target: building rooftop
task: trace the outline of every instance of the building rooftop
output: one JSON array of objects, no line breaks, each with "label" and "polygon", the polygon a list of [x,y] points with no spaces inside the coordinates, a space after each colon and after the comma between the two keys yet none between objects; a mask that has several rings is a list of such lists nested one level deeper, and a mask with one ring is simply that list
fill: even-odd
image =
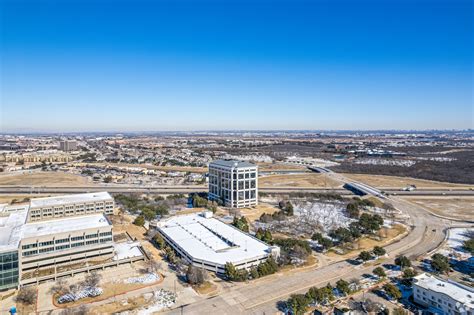
[{"label": "building rooftop", "polygon": [[191,256],[198,259],[224,265],[228,262],[235,264],[250,260],[267,256],[270,252],[270,246],[243,232],[214,218],[206,218],[199,214],[190,214],[192,215],[176,216],[158,224],[161,231],[176,243]]},{"label": "building rooftop", "polygon": [[210,163],[210,165],[213,165],[227,167],[232,168],[230,167],[239,168],[255,167],[258,165],[248,162],[244,161],[232,160],[216,160]]},{"label": "building rooftop", "polygon": [[13,212],[9,212],[5,215],[0,216],[0,252],[15,250],[17,249],[22,237],[22,231],[26,221],[28,212],[28,208],[20,210]]},{"label": "building rooftop", "polygon": [[72,231],[87,229],[91,229],[109,226],[112,225],[102,213],[100,214],[95,214],[83,216],[58,219],[47,221],[42,221],[26,223],[23,228],[23,238],[29,238],[39,236],[62,233]]},{"label": "building rooftop", "polygon": [[445,294],[457,301],[472,308],[474,307],[474,288],[471,288],[458,283],[451,280],[446,281],[430,275],[424,273],[415,277],[415,284],[419,286],[428,290]]},{"label": "building rooftop", "polygon": [[0,204],[0,216],[8,215],[9,213],[26,210],[26,212],[29,208],[29,204],[13,204],[3,203],[5,204]]},{"label": "building rooftop", "polygon": [[30,208],[39,208],[49,206],[53,206],[57,205],[66,204],[86,202],[92,202],[103,201],[108,200],[112,198],[108,192],[94,192],[96,193],[91,193],[77,194],[57,196],[51,197],[37,198],[30,200]]},{"label": "building rooftop", "polygon": [[125,242],[121,243],[114,243],[115,255],[113,259],[116,260],[120,260],[128,258],[139,257],[143,256],[142,252],[140,250],[140,246],[141,246],[139,242]]}]

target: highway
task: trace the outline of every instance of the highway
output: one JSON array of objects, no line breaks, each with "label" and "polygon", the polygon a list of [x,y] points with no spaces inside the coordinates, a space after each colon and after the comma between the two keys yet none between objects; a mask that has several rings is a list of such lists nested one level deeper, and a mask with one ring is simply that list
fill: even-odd
[{"label": "highway", "polygon": [[[166,314],[273,314],[278,312],[277,302],[286,300],[292,293],[305,293],[311,286],[322,286],[329,282],[333,283],[341,278],[348,280],[360,277],[365,273],[371,273],[375,266],[355,266],[346,261],[333,262],[328,264],[321,260],[321,265],[317,268],[311,268],[288,273],[280,273],[245,283],[236,283],[222,282],[222,289],[218,296],[210,298],[201,298],[195,302],[184,306],[177,305]],[[398,195],[431,195],[435,196],[444,195],[456,196],[463,195],[474,195],[473,191],[469,190],[431,189],[419,189],[410,192],[394,190],[384,190],[390,194],[397,194],[397,197],[392,195],[387,198],[396,208],[409,215],[408,224],[411,228],[410,233],[404,238],[385,247],[389,255],[384,263],[392,263],[395,257],[400,254],[416,259],[435,249],[444,241],[447,229],[451,227],[465,227],[474,225],[468,223],[458,222],[436,217],[418,205],[402,199]],[[145,192],[152,193],[185,193],[207,191],[207,186],[173,186],[147,187],[108,185],[110,186],[54,187],[0,186],[0,194],[73,193],[99,191],[106,190],[113,193]],[[279,188],[259,188],[261,192],[287,193],[292,192],[333,192],[343,194],[352,194],[346,189],[331,190],[318,188],[277,187]],[[348,183],[341,174],[330,173],[327,175]],[[372,187],[364,185],[370,191]]]},{"label": "highway", "polygon": [[[107,191],[111,193],[145,193],[168,194],[177,194],[182,193],[184,194],[196,192],[207,192],[207,186],[200,185],[178,186],[121,186],[117,185],[87,186],[57,186],[57,187],[9,185],[0,185],[0,194],[6,195],[9,194],[32,194],[73,193],[77,193],[103,191]],[[418,189],[414,191],[403,191],[395,189],[386,189],[385,192],[391,195],[410,196],[438,196],[442,195],[451,196],[474,196],[474,191],[467,189]],[[344,189],[332,189],[312,187],[260,187],[258,192],[269,193],[284,193],[299,192],[322,193],[334,193],[344,195],[354,195],[351,191]]]},{"label": "highway", "polygon": [[[359,278],[365,273],[371,273],[375,266],[371,264],[367,266],[361,265],[353,265],[347,261],[339,261],[328,264],[324,264],[318,268],[312,268],[292,273],[280,273],[245,283],[237,283],[227,284],[219,295],[168,311],[167,314],[273,314],[278,313],[278,302],[286,300],[292,293],[304,293],[312,286],[320,287],[329,282],[333,284],[339,279],[349,280],[355,278]],[[405,255],[411,259],[417,259],[439,247],[445,239],[447,229],[455,227],[473,227],[474,225],[469,223],[461,223],[437,217],[426,211],[418,205],[391,195],[389,199],[396,208],[409,215],[408,224],[411,228],[409,234],[400,240],[386,246],[385,247],[389,256],[383,263],[393,263],[397,255]]]}]

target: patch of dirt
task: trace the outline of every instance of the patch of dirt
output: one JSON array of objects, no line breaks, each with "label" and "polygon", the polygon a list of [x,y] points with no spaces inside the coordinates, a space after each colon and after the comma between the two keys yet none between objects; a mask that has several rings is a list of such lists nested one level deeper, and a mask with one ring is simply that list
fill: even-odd
[{"label": "patch of dirt", "polygon": [[398,237],[407,231],[407,229],[404,225],[396,224],[390,228],[383,228],[379,231],[377,236],[381,239],[379,241],[374,237],[365,236],[361,238],[353,243],[353,249],[350,250],[346,249],[344,254],[339,254],[332,250],[326,253],[327,256],[333,258],[337,258],[337,260],[342,260],[356,257],[360,252],[366,250],[370,251],[376,246],[385,246],[392,242],[396,237]]},{"label": "patch of dirt", "polygon": [[217,286],[211,282],[209,281],[207,281],[201,285],[197,286],[193,286],[193,288],[198,294],[203,295],[210,295],[216,292],[217,290]]},{"label": "patch of dirt", "polygon": [[263,163],[258,163],[259,169],[259,171],[278,171],[282,170],[286,171],[293,170],[297,170],[299,171],[304,170],[307,168],[304,166],[298,165],[294,165],[279,163],[274,163],[276,164],[270,163],[265,163],[261,162]]},{"label": "patch of dirt", "polygon": [[252,208],[245,208],[239,209],[241,215],[245,216],[249,222],[253,222],[259,219],[261,215],[265,213],[270,214],[272,214],[280,210],[276,207],[269,204],[263,203],[259,203],[256,207]]},{"label": "patch of dirt", "polygon": [[38,186],[89,186],[93,184],[86,177],[78,175],[68,173],[60,172],[41,172],[27,172],[20,174],[4,174],[0,175],[0,185],[15,185]]},{"label": "patch of dirt", "polygon": [[428,196],[424,197],[421,196],[417,197],[407,197],[406,199],[423,207],[436,214],[443,216],[464,220],[472,220],[474,216],[474,197],[457,197],[453,196],[447,197],[438,197]]},{"label": "patch of dirt", "polygon": [[330,178],[324,174],[309,173],[307,174],[295,174],[273,175],[263,176],[258,179],[258,183],[260,188],[287,187],[310,187],[329,188],[333,189],[342,187],[342,183]]},{"label": "patch of dirt", "polygon": [[138,284],[132,283],[134,284],[122,283],[107,283],[99,285],[103,289],[103,293],[99,296],[95,297],[88,297],[71,303],[67,303],[59,305],[60,307],[65,308],[75,307],[84,304],[92,303],[97,301],[101,301],[132,291],[152,286],[163,281],[160,279],[157,283],[147,284]]},{"label": "patch of dirt", "polygon": [[114,302],[98,306],[90,309],[90,314],[112,314],[116,313],[121,312],[131,311],[144,306],[145,306],[151,303],[145,300],[142,295],[137,297],[126,299],[122,299],[119,301]]}]

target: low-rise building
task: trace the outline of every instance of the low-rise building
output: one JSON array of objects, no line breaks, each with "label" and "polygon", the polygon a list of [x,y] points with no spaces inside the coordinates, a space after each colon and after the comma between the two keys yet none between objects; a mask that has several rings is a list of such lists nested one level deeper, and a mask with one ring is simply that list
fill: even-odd
[{"label": "low-rise building", "polygon": [[77,194],[49,197],[32,199],[30,202],[30,210],[28,216],[28,221],[34,221],[49,220],[55,218],[69,217],[74,216],[97,213],[104,213],[110,215],[112,215],[115,207],[114,200],[108,192],[99,192],[95,193]]},{"label": "low-rise building", "polygon": [[23,233],[19,248],[19,254],[21,265],[20,272],[21,276],[20,281],[22,285],[36,282],[36,275],[46,274],[66,265],[81,264],[85,261],[93,258],[95,262],[112,258],[114,254],[114,249],[112,237],[112,225],[102,212],[97,214],[87,215],[48,221],[32,222],[26,223],[23,228]]},{"label": "low-rise building", "polygon": [[474,288],[466,286],[451,280],[446,280],[424,273],[414,277],[413,290],[413,296],[414,302],[424,306],[428,308],[428,311],[434,314],[473,315],[474,313]]},{"label": "low-rise building", "polygon": [[157,230],[167,243],[184,259],[189,263],[201,268],[218,273],[225,273],[225,263],[232,263],[238,269],[248,269],[265,261],[271,256],[278,257],[280,250],[278,246],[271,246],[243,232],[232,226],[228,225],[213,217],[211,212],[206,212],[199,214],[193,214],[173,217],[157,224]]}]

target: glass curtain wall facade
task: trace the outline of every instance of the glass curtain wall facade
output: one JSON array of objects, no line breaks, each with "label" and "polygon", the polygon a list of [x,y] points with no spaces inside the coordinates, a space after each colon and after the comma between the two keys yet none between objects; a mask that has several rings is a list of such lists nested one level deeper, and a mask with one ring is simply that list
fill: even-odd
[{"label": "glass curtain wall facade", "polygon": [[19,262],[18,261],[18,251],[12,251],[10,252],[6,252],[0,253],[0,290],[3,290],[12,288],[16,288],[18,285],[19,274],[18,267]]}]

